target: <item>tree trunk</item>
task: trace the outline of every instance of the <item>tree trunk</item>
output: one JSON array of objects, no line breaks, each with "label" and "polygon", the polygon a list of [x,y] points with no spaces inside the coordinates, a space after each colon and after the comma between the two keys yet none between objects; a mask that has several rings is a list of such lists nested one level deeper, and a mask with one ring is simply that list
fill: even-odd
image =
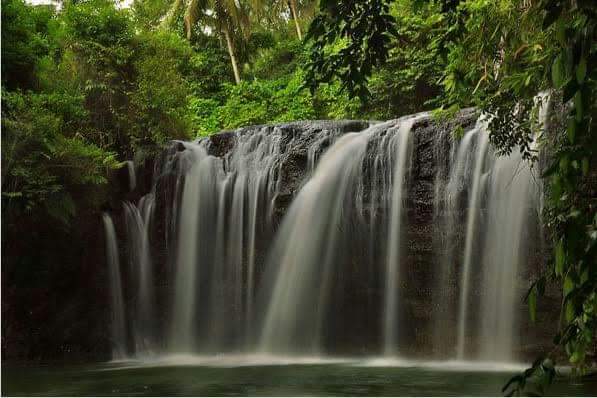
[{"label": "tree trunk", "polygon": [[234,51],[233,43],[229,31],[227,27],[226,26],[223,30],[224,35],[226,40],[227,46],[232,66],[236,84],[240,84],[241,81],[236,58]]},{"label": "tree trunk", "polygon": [[296,30],[299,40],[302,40],[302,34],[298,19],[298,16],[296,8],[296,0],[289,0],[289,4],[293,19],[295,24]]},{"label": "tree trunk", "polygon": [[[162,28],[169,28],[173,25],[175,18],[181,9],[184,5],[184,0],[175,0],[172,6],[168,11],[165,17],[159,25]],[[187,36],[187,39],[190,39],[191,30],[192,30],[187,21],[187,15],[184,16],[185,22],[185,28]]]}]

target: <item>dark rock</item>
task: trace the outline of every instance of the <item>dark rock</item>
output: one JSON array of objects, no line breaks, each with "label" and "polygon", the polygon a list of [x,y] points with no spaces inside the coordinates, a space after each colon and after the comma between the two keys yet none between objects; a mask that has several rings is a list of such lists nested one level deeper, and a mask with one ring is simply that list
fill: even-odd
[{"label": "dark rock", "polygon": [[[104,249],[104,233],[99,210],[84,209],[66,237],[39,225],[22,225],[17,229],[24,235],[29,229],[41,234],[34,245],[26,245],[22,242],[3,243],[2,358],[35,360],[52,359],[107,359],[110,353],[109,328],[108,286]],[[449,159],[451,132],[460,126],[468,130],[476,123],[477,113],[467,108],[450,121],[438,122],[429,116],[420,119],[414,126],[414,149],[406,202],[406,258],[402,265],[404,279],[400,282],[404,309],[401,321],[410,325],[406,337],[412,344],[411,350],[428,354],[434,332],[427,321],[437,306],[433,289],[438,263],[436,227],[439,221],[434,215],[434,184],[437,176],[446,178]],[[160,322],[166,324],[166,310],[172,291],[172,264],[176,241],[176,215],[172,211],[184,184],[178,156],[186,150],[184,143],[176,142],[160,156],[147,159],[137,170],[137,187],[130,193],[127,169],[120,169],[111,177],[103,208],[113,215],[120,243],[125,241],[121,200],[137,201],[155,187],[155,213],[150,237],[159,305]],[[370,353],[379,349],[384,280],[368,271],[370,266],[383,267],[384,251],[370,253],[367,248],[370,243],[358,225],[353,225],[354,244],[347,249],[345,264],[337,264],[345,287],[332,293],[331,325],[324,339],[339,352]],[[303,121],[265,126],[247,127],[210,136],[208,150],[211,155],[226,159],[236,147],[237,137],[261,129],[281,131],[284,152],[279,165],[280,190],[274,201],[275,225],[280,222],[303,183],[309,168],[309,149],[320,131],[360,132],[371,125],[369,121]],[[521,349],[527,357],[549,346],[557,321],[558,293],[551,293],[539,303],[537,326],[521,319]],[[32,250],[26,260],[33,265],[40,256],[47,256],[42,263],[52,265],[50,269],[28,268],[28,272],[51,273],[50,283],[40,286],[34,281],[24,281],[17,275],[22,262],[17,259]],[[526,287],[544,264],[546,252],[536,251],[526,279],[519,282]],[[389,217],[387,210],[373,204],[366,189],[364,200],[367,220],[372,207],[382,220]],[[265,248],[271,236],[258,237],[257,267],[263,267],[266,255]],[[443,332],[448,340],[453,339],[456,320],[452,313]],[[388,234],[380,225],[366,226],[376,231],[373,240],[380,241]],[[446,286],[451,302],[457,300],[457,280]],[[319,141],[319,152],[313,154],[317,159],[332,143],[332,138]],[[380,177],[365,169],[367,188]],[[464,227],[466,212],[463,206],[458,216]],[[361,322],[348,322],[347,312]],[[526,314],[525,304],[520,303],[520,314]]]}]

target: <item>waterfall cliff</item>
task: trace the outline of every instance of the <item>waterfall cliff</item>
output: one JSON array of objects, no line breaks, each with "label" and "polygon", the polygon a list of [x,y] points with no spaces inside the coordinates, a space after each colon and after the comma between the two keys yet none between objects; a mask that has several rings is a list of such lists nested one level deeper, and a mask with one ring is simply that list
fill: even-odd
[{"label": "waterfall cliff", "polygon": [[154,164],[145,189],[138,175],[128,185],[146,194],[141,202],[125,204],[129,250],[136,260],[124,272],[121,296],[126,297],[130,342],[127,355],[142,357],[158,354],[197,354],[234,352],[307,355],[352,354],[417,358],[513,361],[531,357],[547,340],[556,315],[540,308],[538,332],[529,328],[523,298],[533,276],[544,260],[539,213],[542,193],[536,168],[516,154],[497,158],[489,144],[487,127],[473,110],[465,110],[449,121],[439,121],[424,113],[384,122],[338,121],[301,122],[243,128],[191,142],[176,142]]}]

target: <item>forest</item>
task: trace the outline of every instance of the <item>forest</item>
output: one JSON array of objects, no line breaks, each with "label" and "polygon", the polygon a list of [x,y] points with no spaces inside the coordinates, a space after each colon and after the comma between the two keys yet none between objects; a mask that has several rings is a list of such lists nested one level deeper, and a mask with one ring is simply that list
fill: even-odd
[{"label": "forest", "polygon": [[[20,322],[12,331],[6,320],[20,317],[18,313],[48,296],[30,296],[39,286],[67,289],[84,276],[69,276],[86,252],[86,240],[95,240],[90,224],[114,196],[113,178],[131,161],[138,165],[157,157],[176,140],[187,142],[243,127],[306,120],[350,120],[385,121],[427,110],[437,123],[447,123],[469,107],[488,115],[488,140],[498,155],[520,153],[545,184],[545,200],[542,216],[550,252],[539,273],[529,284],[523,301],[533,322],[546,290],[553,286],[562,295],[557,309],[560,321],[550,349],[542,353],[529,368],[511,378],[503,393],[539,392],[554,379],[556,365],[571,365],[574,375],[594,371],[597,342],[597,136],[597,4],[591,0],[284,0],[133,0],[127,3],[110,0],[65,0],[50,4],[32,4],[23,0],[2,0],[2,272],[3,358],[10,357],[15,335],[43,320],[44,316]],[[540,118],[537,104],[539,93],[548,93],[558,111],[555,132],[534,138]],[[86,295],[82,287],[74,296],[51,301],[55,312]],[[46,343],[33,332],[17,344],[41,347]],[[451,133],[454,140],[462,139],[466,132],[460,126]],[[540,160],[539,151],[549,155]]]}]

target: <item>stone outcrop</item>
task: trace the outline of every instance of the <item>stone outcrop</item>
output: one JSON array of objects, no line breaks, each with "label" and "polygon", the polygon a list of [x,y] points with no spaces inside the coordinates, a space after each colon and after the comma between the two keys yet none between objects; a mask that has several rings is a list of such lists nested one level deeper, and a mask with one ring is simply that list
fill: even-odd
[{"label": "stone outcrop", "polygon": [[[432,348],[432,342],[440,334],[448,343],[454,340],[456,313],[446,314],[446,330],[433,330],[428,320],[437,309],[436,276],[442,253],[438,249],[438,228],[442,221],[434,212],[437,201],[435,187],[438,180],[447,178],[452,132],[458,127],[469,129],[476,123],[477,114],[469,108],[447,122],[439,122],[429,116],[419,119],[413,127],[414,147],[406,200],[406,256],[401,265],[403,278],[401,284],[404,307],[402,322],[410,326],[404,338],[409,341],[407,354],[422,353],[430,357],[438,355]],[[10,351],[19,338],[16,333],[3,327],[3,359],[50,359],[63,358],[106,359],[109,355],[109,331],[108,287],[100,212],[85,220],[94,227],[84,237],[87,247],[72,262],[74,268],[79,264],[82,269],[66,270],[65,283],[46,287],[35,300],[53,301],[60,294],[54,289],[72,289],[73,285],[81,283],[63,303],[45,307],[46,317],[35,318],[40,322],[49,317],[57,318],[48,321],[52,328],[40,323],[32,333],[23,335],[22,347],[30,345],[29,339],[36,338],[36,345],[29,349],[38,352]],[[152,257],[157,271],[155,276],[158,298],[158,313],[162,323],[167,323],[167,313],[173,282],[173,255],[176,242],[175,215],[172,210],[184,183],[176,154],[185,150],[184,144],[174,144],[160,157],[148,160],[138,168],[137,187],[130,193],[125,168],[111,178],[110,200],[103,207],[113,215],[120,243],[125,241],[121,200],[137,201],[141,196],[153,191],[156,201],[154,221],[151,237]],[[344,292],[333,292],[334,311],[329,314],[332,326],[325,332],[332,352],[369,353],[379,349],[380,322],[383,294],[383,247],[372,252],[365,249],[370,243],[364,240],[350,248],[338,266],[343,272],[346,279]],[[342,133],[363,131],[374,122],[364,121],[308,121],[244,128],[231,132],[223,132],[204,139],[209,141],[208,150],[213,156],[224,158],[233,152],[239,135],[250,134],[258,129],[279,129],[282,133],[283,154],[279,160],[279,190],[275,198],[272,223],[274,231],[302,185],[309,170],[309,159],[315,159],[335,140],[333,135],[316,145],[320,154],[311,152],[318,132],[327,129]],[[537,325],[528,324],[525,303],[520,302],[521,332],[521,356],[530,358],[549,345],[557,322],[558,295],[552,294],[540,302]],[[524,290],[544,264],[545,255],[537,245],[526,275],[516,282]],[[271,234],[257,237],[257,268],[263,268]],[[365,180],[364,209],[376,207],[368,201],[367,187],[376,177],[371,169],[364,169]],[[457,284],[455,280],[447,287],[451,301],[457,300]],[[345,315],[349,311],[362,322],[349,324]],[[3,294],[3,319],[10,309],[5,306],[6,300]],[[466,209],[463,203],[461,225],[465,223]],[[378,209],[382,217],[388,217],[388,209]],[[379,231],[374,239],[381,240],[384,231]],[[58,324],[65,324],[65,330],[55,330]],[[123,260],[127,255],[125,247],[121,247]],[[30,307],[20,302],[14,308]],[[44,338],[31,337],[35,333],[43,334]],[[20,328],[33,327],[21,322]],[[15,315],[10,315],[10,319],[21,319]]]}]

